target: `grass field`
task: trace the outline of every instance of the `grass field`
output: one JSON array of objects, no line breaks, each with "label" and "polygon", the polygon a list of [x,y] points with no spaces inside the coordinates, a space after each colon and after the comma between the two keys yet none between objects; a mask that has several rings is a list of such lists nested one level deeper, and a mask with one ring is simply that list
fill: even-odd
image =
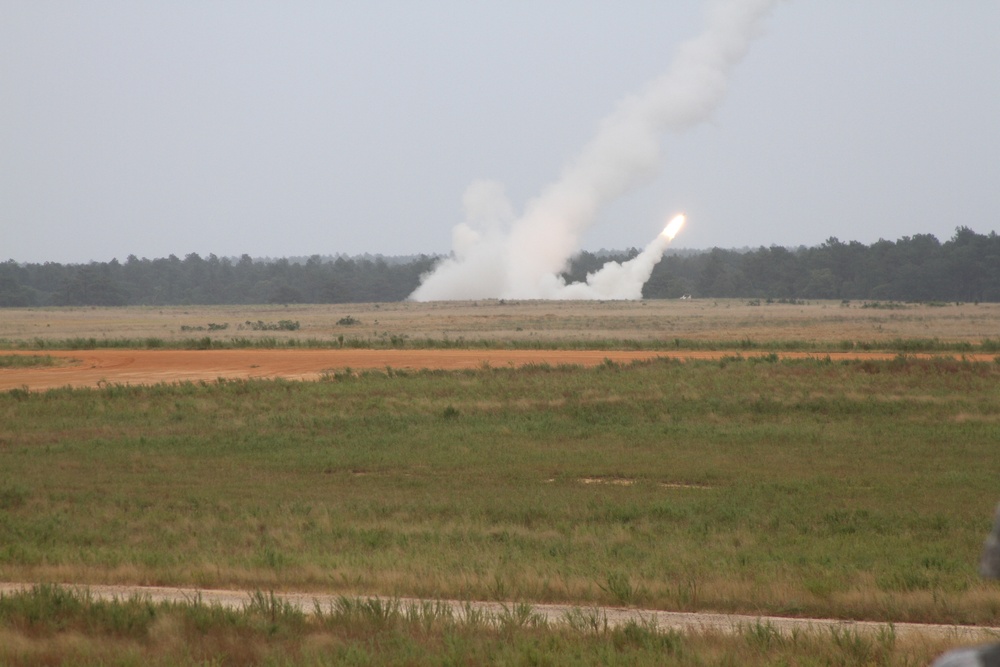
[{"label": "grass field", "polygon": [[490,369],[459,373],[333,375],[321,383],[233,382],[8,393],[0,397],[0,504],[4,512],[0,575],[6,580],[54,580],[318,589],[382,594],[646,605],[657,607],[900,620],[994,623],[998,620],[992,585],[978,582],[974,567],[996,495],[999,365],[940,360],[827,364],[821,361],[775,362],[765,357],[709,363],[659,362],[631,367]]},{"label": "grass field", "polygon": [[[430,339],[438,344],[542,345],[547,346],[640,345],[702,345],[745,343],[839,349],[846,343],[882,346],[898,341],[936,341],[952,345],[976,345],[1000,338],[1000,304],[914,304],[824,301],[751,305],[743,300],[654,300],[639,302],[506,302],[494,301],[468,302],[266,306],[5,309],[0,320],[0,346],[33,345],[69,340],[109,343],[120,339],[169,345],[208,339],[215,343],[232,344],[233,339],[259,344],[296,343],[405,346]],[[297,326],[294,330],[282,328],[281,322]]]},{"label": "grass field", "polygon": [[[997,498],[1000,431],[1000,364],[947,358],[833,362],[735,354],[720,361],[657,361],[626,366],[491,368],[463,371],[332,373],[319,382],[232,381],[0,394],[0,580],[165,584],[535,602],[547,601],[894,621],[1000,624],[1000,590],[977,577],[976,564]],[[528,627],[513,645],[495,628],[471,633],[461,625],[433,631],[429,646],[446,647],[464,635],[466,662],[527,662],[532,651],[560,664],[585,653],[591,662],[638,662],[668,653],[676,663],[920,664],[940,648],[869,643],[858,653],[832,637],[819,638],[826,650],[774,639],[766,652],[747,649],[755,638],[679,637],[638,627],[639,641]],[[306,648],[325,642],[374,650],[416,641],[412,630],[351,629],[352,642],[311,625],[289,641]],[[976,341],[996,335],[971,325],[967,337],[945,335],[969,322],[926,330],[921,338]],[[920,307],[966,320],[982,306]],[[86,637],[100,651],[115,643],[97,630]],[[774,306],[731,306],[737,317]],[[162,613],[183,628],[187,610]],[[847,334],[827,327],[819,338],[835,341]],[[32,635],[0,617],[4,631]],[[738,340],[739,318],[724,335]],[[324,651],[301,656],[319,665]],[[788,330],[776,325],[774,337],[789,339]],[[833,305],[803,307],[840,313]]]}]

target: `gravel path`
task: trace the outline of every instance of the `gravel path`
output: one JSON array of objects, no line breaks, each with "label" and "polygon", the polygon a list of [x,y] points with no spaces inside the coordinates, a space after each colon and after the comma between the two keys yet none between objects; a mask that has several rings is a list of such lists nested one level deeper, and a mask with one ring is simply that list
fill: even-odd
[{"label": "gravel path", "polygon": [[[567,614],[574,611],[582,612],[587,617],[606,618],[609,627],[617,627],[632,621],[654,621],[659,628],[686,631],[700,631],[730,632],[760,623],[770,625],[777,631],[788,634],[797,629],[801,631],[828,631],[832,628],[868,634],[886,630],[891,624],[881,622],[794,618],[710,613],[691,613],[609,607],[588,607],[548,604],[531,604],[531,610],[551,623],[564,623]],[[97,599],[108,600],[140,596],[155,602],[188,602],[199,599],[206,604],[216,604],[231,608],[242,608],[250,599],[251,591],[135,586],[110,586],[104,585],[82,586],[66,584],[69,588],[88,592]],[[897,637],[901,639],[945,639],[972,643],[1000,640],[1000,627],[965,626],[911,623],[891,623]],[[312,612],[318,603],[322,609],[330,607],[342,596],[325,594],[275,593],[276,597],[307,613]],[[456,615],[461,615],[467,607],[491,614],[501,614],[505,606],[499,602],[441,600],[451,606]],[[0,583],[0,596],[30,589],[34,584],[22,583]],[[413,598],[398,598],[400,604],[435,602]]]}]

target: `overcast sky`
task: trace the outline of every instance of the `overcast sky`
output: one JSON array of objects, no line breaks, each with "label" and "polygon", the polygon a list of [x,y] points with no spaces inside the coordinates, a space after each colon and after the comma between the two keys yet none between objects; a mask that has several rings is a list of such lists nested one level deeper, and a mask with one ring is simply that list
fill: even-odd
[{"label": "overcast sky", "polygon": [[[563,0],[285,1],[210,0],[110,1],[0,0],[0,260],[76,262],[170,255],[283,256],[370,252],[390,255],[449,252],[452,227],[463,219],[462,194],[475,179],[500,180],[518,211],[561,173],[620,100],[667,70],[679,43],[700,34],[706,5],[696,0],[626,1]],[[778,4],[731,80],[728,95],[709,123],[663,138],[664,159],[658,176],[607,207],[584,238],[584,249],[643,247],[679,210],[688,213],[688,225],[673,245],[684,248],[817,245],[832,236],[866,243],[928,232],[946,241],[960,224],[984,234],[1000,227],[1000,6],[995,0],[793,0]]]}]

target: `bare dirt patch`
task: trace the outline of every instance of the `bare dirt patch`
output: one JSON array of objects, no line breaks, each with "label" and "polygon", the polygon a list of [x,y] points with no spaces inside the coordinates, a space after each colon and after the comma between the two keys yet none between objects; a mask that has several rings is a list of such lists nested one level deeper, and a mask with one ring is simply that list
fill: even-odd
[{"label": "bare dirt patch", "polygon": [[537,364],[597,365],[608,359],[623,363],[655,357],[653,352],[578,351],[434,350],[315,350],[250,349],[246,350],[106,350],[50,352],[53,357],[70,357],[81,359],[79,364],[65,366],[0,369],[0,390],[21,387],[41,389],[65,386],[92,387],[104,384],[139,384],[226,379],[281,378],[296,380],[315,380],[334,370],[397,369],[434,369],[455,370],[480,368],[487,364],[495,367]]},{"label": "bare dirt patch", "polygon": [[587,485],[594,484],[605,484],[619,486],[631,486],[635,484],[635,480],[630,478],[606,477],[585,477],[578,480],[582,483]]},{"label": "bare dirt patch", "polygon": [[[207,350],[100,350],[48,351],[49,356],[76,362],[45,367],[0,368],[0,390],[19,388],[39,390],[68,386],[77,387],[97,387],[107,384],[142,385],[190,381],[214,381],[219,379],[283,378],[293,380],[316,380],[335,370],[404,369],[408,370],[429,369],[456,370],[490,367],[520,367],[534,364],[596,366],[608,360],[619,363],[667,357],[681,359],[717,359],[735,354],[731,351],[677,351],[551,350],[381,350],[361,349],[339,350],[265,349]],[[891,359],[895,353],[854,352],[848,353],[809,353],[788,352],[777,354],[782,358],[830,358],[834,361],[848,359]],[[991,360],[993,355],[964,355],[969,359]]]}]

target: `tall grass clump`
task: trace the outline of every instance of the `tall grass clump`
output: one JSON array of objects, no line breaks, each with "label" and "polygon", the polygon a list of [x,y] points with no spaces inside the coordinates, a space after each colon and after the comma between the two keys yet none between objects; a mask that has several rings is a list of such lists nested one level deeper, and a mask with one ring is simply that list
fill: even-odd
[{"label": "tall grass clump", "polygon": [[711,664],[771,665],[776,664],[863,665],[925,665],[955,642],[934,641],[900,642],[891,630],[869,635],[850,629],[781,632],[766,622],[739,628],[731,632],[687,631],[659,627],[653,619],[641,618],[610,626],[600,614],[583,611],[568,615],[563,623],[547,623],[526,604],[503,607],[499,613],[468,609],[460,614],[444,603],[401,603],[397,600],[344,599],[327,610],[318,605],[310,612],[290,607],[270,594],[254,593],[244,605],[234,608],[204,603],[199,597],[186,602],[152,602],[138,598],[99,601],[84,591],[40,585],[28,591],[0,596],[0,662],[6,665],[93,664],[201,665],[458,664],[700,665]]},{"label": "tall grass clump", "polygon": [[6,355],[0,355],[0,368],[17,368],[48,367],[58,364],[58,360],[50,355],[31,355],[10,354]]},{"label": "tall grass clump", "polygon": [[71,631],[82,632],[92,632],[115,637],[140,638],[146,635],[156,615],[155,605],[138,595],[114,601],[97,600],[85,591],[79,591],[52,585],[43,584],[34,586],[30,591],[11,595],[0,595],[0,628],[9,628],[23,634],[34,636],[50,636]]}]

